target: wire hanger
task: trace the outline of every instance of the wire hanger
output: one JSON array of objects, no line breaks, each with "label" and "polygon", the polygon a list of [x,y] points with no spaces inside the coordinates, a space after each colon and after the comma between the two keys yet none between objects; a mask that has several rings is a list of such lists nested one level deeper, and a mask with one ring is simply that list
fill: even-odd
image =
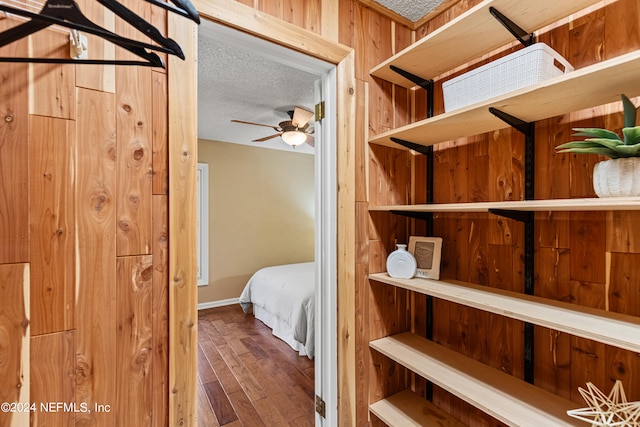
[{"label": "wire hanger", "polygon": [[[164,62],[156,53],[147,51],[147,49],[173,54],[184,60],[184,55],[180,47],[175,41],[163,37],[158,30],[135,13],[113,0],[98,0],[104,5],[126,21],[163,46],[159,46],[124,38],[97,25],[84,16],[75,0],[48,0],[38,15],[34,13],[19,9],[0,3],[0,10],[17,15],[31,18],[31,20],[0,33],[0,48],[10,43],[55,24],[92,34],[97,35],[133,53],[146,61],[122,60],[103,60],[52,58],[0,58],[0,62],[78,63],[99,64],[134,65],[164,67]],[[191,11],[183,10],[180,14],[195,20],[192,14],[195,10],[191,4]],[[189,0],[185,0],[187,5],[190,5]],[[195,11],[195,18],[200,19]],[[172,9],[179,9],[171,6]]]}]

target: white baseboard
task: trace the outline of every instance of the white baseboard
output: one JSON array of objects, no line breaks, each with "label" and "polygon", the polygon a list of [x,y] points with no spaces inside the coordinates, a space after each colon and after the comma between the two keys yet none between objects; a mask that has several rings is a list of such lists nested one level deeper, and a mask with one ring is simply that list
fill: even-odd
[{"label": "white baseboard", "polygon": [[226,306],[236,304],[240,303],[239,302],[239,298],[232,298],[230,299],[207,302],[198,304],[198,310],[201,310],[211,308]]}]

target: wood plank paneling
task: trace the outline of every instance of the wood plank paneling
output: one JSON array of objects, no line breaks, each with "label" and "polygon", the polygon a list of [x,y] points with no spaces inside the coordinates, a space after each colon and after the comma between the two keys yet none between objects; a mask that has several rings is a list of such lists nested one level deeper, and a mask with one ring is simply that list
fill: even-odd
[{"label": "wood plank paneling", "polygon": [[[369,318],[368,307],[366,296],[368,292],[369,282],[368,275],[369,271],[368,264],[356,264],[355,291],[355,314],[354,325],[355,329],[362,332],[355,337],[354,341],[355,357],[358,362],[355,365],[355,370],[354,375],[361,384],[369,384],[369,371],[371,353],[368,348],[369,334],[368,322]],[[357,387],[355,391],[354,401],[357,404],[351,410],[350,414],[358,420],[366,420],[368,417],[368,391],[363,387]],[[341,381],[339,392],[343,396],[348,390],[347,384]],[[341,424],[346,423],[353,422],[346,417],[346,414],[339,413]]]},{"label": "wood plank paneling", "polygon": [[[33,77],[30,93],[30,105],[29,110],[30,114],[67,119],[75,119],[75,66],[71,64],[29,64],[30,72]],[[68,32],[62,32],[48,29],[48,30],[38,32],[30,36],[31,56],[41,58],[69,58],[69,37]]]},{"label": "wood plank paneling", "polygon": [[117,256],[151,254],[152,201],[153,158],[152,139],[152,73],[150,68],[142,67],[117,67],[116,72],[117,102],[116,116],[118,169],[117,234]]},{"label": "wood plank paneling", "polygon": [[492,134],[488,145],[489,149],[488,153],[489,157],[489,199],[501,201],[506,200],[517,200],[517,195],[514,194],[514,187],[515,183],[512,168],[512,150],[511,145],[512,129],[498,130]]},{"label": "wood plank paneling", "polygon": [[534,354],[534,382],[537,386],[566,398],[570,398],[571,393],[570,388],[566,386],[571,383],[571,336],[567,334],[541,327],[535,327],[534,332],[535,351]]},{"label": "wood plank paneling", "polygon": [[168,194],[168,144],[167,121],[167,85],[166,74],[154,71],[152,75],[152,146],[153,152],[152,156],[153,168],[153,194]]},{"label": "wood plank paneling", "polygon": [[[77,227],[76,278],[76,402],[87,402],[91,407],[95,404],[110,405],[115,409],[116,401],[116,303],[116,177],[115,102],[114,95],[85,89],[78,89],[77,153],[76,184]],[[105,413],[78,413],[75,423],[102,426],[113,426],[116,422],[116,411]]]},{"label": "wood plank paneling", "polygon": [[[0,379],[0,402],[17,403],[27,403],[31,401],[30,388],[30,342],[29,319],[29,264],[0,264]],[[0,427],[20,427],[29,425],[29,412],[12,412],[0,411]]]},{"label": "wood plank paneling", "polygon": [[374,206],[379,206],[409,203],[411,191],[410,189],[411,181],[411,154],[405,150],[401,150],[380,146],[371,146],[369,150],[370,155],[369,162],[369,203]]},{"label": "wood plank paneling", "polygon": [[[365,125],[354,127],[355,137],[354,143],[355,145],[355,153],[358,153],[355,157],[355,172],[354,177],[355,183],[355,190],[354,195],[356,202],[365,202],[369,200],[369,193],[368,154],[369,146],[367,142],[368,131]],[[355,81],[356,86],[355,93],[357,98],[356,102],[359,106],[365,104],[365,108],[358,108],[355,112],[355,123],[368,123],[368,84],[360,80]]]},{"label": "wood plank paneling", "polygon": [[153,288],[152,284],[153,272],[153,256],[138,256],[136,257],[119,257],[116,262],[116,319],[117,331],[116,335],[117,345],[116,357],[117,375],[116,381],[117,421],[119,425],[152,426],[152,388],[153,384],[152,365],[152,350],[153,336],[152,318]]},{"label": "wood plank paneling", "polygon": [[[0,77],[3,83],[0,87],[0,163],[0,263],[10,263],[27,262],[29,258],[28,187],[29,176],[28,161],[28,147],[26,143],[28,135],[28,64],[20,63],[1,63],[0,68]],[[28,39],[22,39],[0,49],[0,54],[9,57],[18,57],[28,51]],[[4,30],[16,24],[11,19],[0,20],[0,30]]]},{"label": "wood plank paneling", "polygon": [[321,28],[322,11],[321,0],[283,0],[279,1],[263,0],[257,0],[256,9],[307,30],[320,34]]},{"label": "wood plank paneling", "polygon": [[620,380],[623,384],[625,392],[630,401],[640,395],[640,381],[637,379],[640,371],[640,358],[637,353],[630,352],[615,347],[607,346],[605,355],[608,365],[608,374],[609,382],[604,390],[608,390],[612,387],[615,380]]},{"label": "wood plank paneling", "polygon": [[63,331],[74,328],[75,280],[75,206],[74,182],[75,150],[75,127],[73,121],[37,116],[32,116],[30,122],[29,154],[30,180],[29,202],[31,207],[29,216],[30,226],[31,270],[31,321],[32,335]]},{"label": "wood plank paneling", "polygon": [[[30,354],[29,307],[29,266],[25,264],[0,264],[0,316],[0,371],[0,398],[0,402],[19,403],[30,402],[30,369],[29,358]],[[1,411],[0,416],[0,427],[18,427],[29,425],[29,412],[9,412]]]},{"label": "wood plank paneling", "polygon": [[[118,199],[117,204],[117,256],[151,254],[152,227],[153,149],[153,90],[152,69],[148,67],[116,67],[116,107]],[[118,19],[115,24],[116,34],[136,40],[146,40],[145,36],[123,20]],[[145,2],[125,1],[126,6],[145,19],[151,19],[151,5]],[[122,49],[118,49],[115,54],[117,59],[140,59]],[[162,97],[157,101],[163,101]]]},{"label": "wood plank paneling", "polygon": [[[0,414],[0,426],[81,425],[104,426],[123,425],[169,425],[168,266],[168,101],[166,73],[145,68],[141,79],[135,68],[79,64],[0,64],[1,91],[0,150],[0,379],[0,402],[53,402],[52,412],[43,411],[39,405],[30,412]],[[0,48],[0,56],[69,57],[68,31],[49,28]],[[140,288],[125,287],[132,277],[122,272],[140,259],[119,258],[120,278],[116,274],[116,204],[142,233],[144,244],[126,242],[124,253],[158,253],[158,257],[141,256],[145,267],[135,282]],[[124,36],[145,40],[147,36],[118,20],[98,2],[78,0],[80,8],[89,19]],[[115,58],[114,44],[88,34],[90,59]],[[159,9],[151,16],[149,3],[130,1],[131,8],[166,31],[166,11]],[[153,182],[152,156],[159,174],[156,181],[157,197],[152,196]],[[0,31],[16,24],[14,20],[1,15]],[[116,83],[115,70],[128,75]],[[143,157],[144,167],[136,169],[138,157]],[[116,100],[122,108],[123,115],[117,117]],[[143,156],[136,144],[144,145]],[[97,412],[94,405],[103,405]]]},{"label": "wood plank paneling", "polygon": [[616,253],[612,253],[611,258],[608,292],[607,298],[609,302],[609,309],[614,312],[624,313],[640,317],[640,288],[638,285],[640,278],[640,270],[638,267],[640,260],[640,255],[636,254]]},{"label": "wood plank paneling", "polygon": [[153,340],[152,347],[153,355],[152,359],[153,397],[153,424],[158,427],[168,426],[169,373],[168,369],[169,357],[169,273],[168,264],[169,254],[168,239],[169,235],[168,224],[168,196],[156,195],[153,198],[153,284],[152,295],[153,293],[152,310]]},{"label": "wood plank paneling", "polygon": [[636,211],[614,211],[612,212],[607,212],[606,223],[607,228],[606,243],[606,252],[640,253],[640,214]]},{"label": "wood plank paneling", "polygon": [[640,48],[640,27],[639,20],[631,18],[640,16],[640,2],[637,0],[619,0],[621,1],[608,2],[604,12],[604,20],[605,54],[605,58],[611,58],[636,49]]},{"label": "wood plank paneling", "polygon": [[604,255],[605,241],[605,214],[600,212],[572,212],[570,225],[571,235],[571,279],[580,281],[600,283],[605,283],[605,259]]},{"label": "wood plank paneling", "polygon": [[31,426],[75,426],[75,413],[94,409],[88,406],[86,402],[70,406],[59,408],[53,405],[50,412],[43,410],[39,407],[41,403],[46,404],[50,402],[55,405],[59,402],[69,405],[75,403],[75,378],[74,353],[75,347],[74,330],[43,335],[31,338],[31,399],[38,407],[31,414]]},{"label": "wood plank paneling", "polygon": [[[80,87],[89,89],[93,89],[104,92],[115,93],[115,71],[116,67],[112,65],[76,65],[76,87]],[[90,0],[77,0],[78,5],[85,15],[95,23],[110,31],[115,31],[115,15],[109,11],[100,3]],[[85,34],[88,39],[88,47],[91,59],[114,59],[116,46],[111,42],[96,36],[89,34]]]}]

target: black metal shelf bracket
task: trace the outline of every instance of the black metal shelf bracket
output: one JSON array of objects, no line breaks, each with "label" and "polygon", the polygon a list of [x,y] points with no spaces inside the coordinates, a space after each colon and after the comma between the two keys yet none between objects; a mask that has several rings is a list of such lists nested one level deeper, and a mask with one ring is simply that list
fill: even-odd
[{"label": "black metal shelf bracket", "polygon": [[426,90],[431,92],[433,88],[434,81],[431,79],[426,79],[404,70],[394,65],[390,65],[390,69],[405,78]]},{"label": "black metal shelf bracket", "polygon": [[489,112],[494,115],[520,132],[526,135],[532,131],[533,123],[526,122],[520,119],[493,107],[489,107]]},{"label": "black metal shelf bracket", "polygon": [[[524,184],[525,200],[533,200],[535,196],[534,192],[535,140],[535,124],[527,122],[492,107],[488,111],[525,135],[525,163]],[[534,213],[529,211],[515,211],[492,209],[491,213],[519,221],[524,224],[524,293],[528,295],[534,295],[534,262],[535,240]],[[534,349],[534,325],[528,322],[524,322],[524,380],[532,384],[534,380],[534,363],[533,359]]]},{"label": "black metal shelf bracket", "polygon": [[494,7],[490,7],[489,10],[490,14],[500,22],[520,43],[526,47],[532,45],[535,37],[533,33],[529,33],[524,30],[496,9]]},{"label": "black metal shelf bracket", "polygon": [[430,147],[422,145],[408,141],[393,137],[389,138],[395,143],[404,146],[404,147],[418,152],[422,154],[428,155],[429,151],[433,152],[432,151],[432,147]]}]

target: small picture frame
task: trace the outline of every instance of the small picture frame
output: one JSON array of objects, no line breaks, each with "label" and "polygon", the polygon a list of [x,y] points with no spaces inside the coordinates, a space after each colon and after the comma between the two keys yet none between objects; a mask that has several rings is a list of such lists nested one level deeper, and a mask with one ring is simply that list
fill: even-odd
[{"label": "small picture frame", "polygon": [[415,277],[422,278],[439,279],[440,271],[442,244],[442,237],[434,237],[410,236],[408,250],[415,258],[417,262],[417,269]]}]

